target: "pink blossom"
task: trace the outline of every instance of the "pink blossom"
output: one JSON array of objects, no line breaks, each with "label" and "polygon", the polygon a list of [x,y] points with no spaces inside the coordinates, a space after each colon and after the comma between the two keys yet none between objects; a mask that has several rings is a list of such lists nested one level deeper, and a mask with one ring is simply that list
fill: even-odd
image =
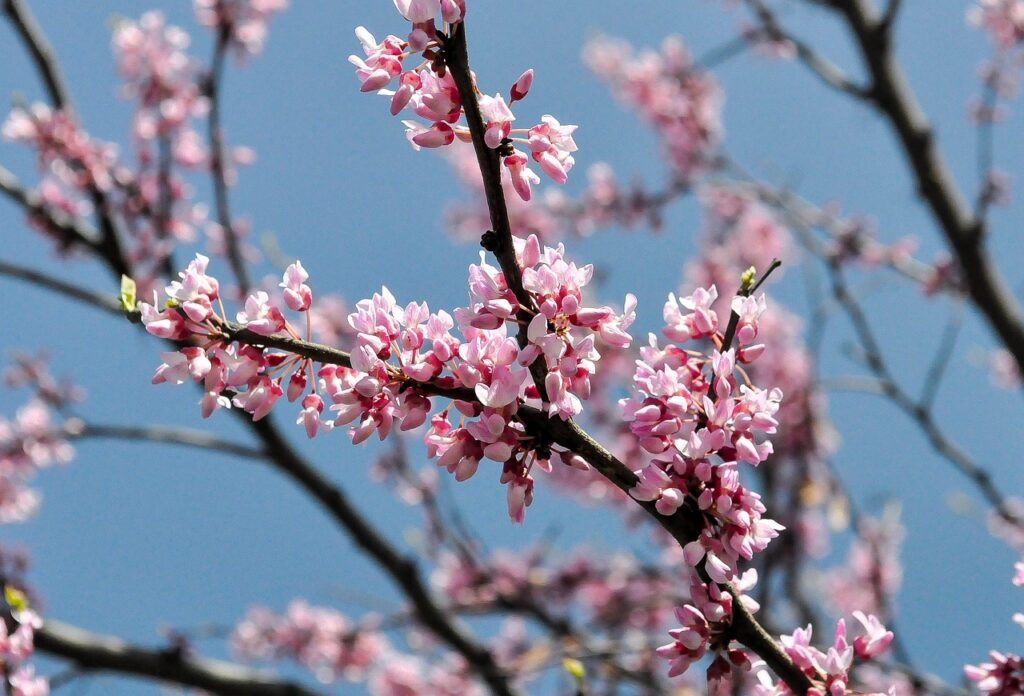
[{"label": "pink blossom", "polygon": [[524,99],[532,85],[534,73],[532,68],[525,71],[513,84],[510,90],[510,101],[513,102]]},{"label": "pink blossom", "polygon": [[288,307],[294,311],[301,312],[306,311],[311,307],[312,297],[311,289],[304,283],[310,277],[298,260],[287,267],[279,287],[284,288],[284,299]]},{"label": "pink blossom", "polygon": [[283,330],[285,326],[285,321],[279,309],[272,305],[268,294],[263,291],[257,291],[247,297],[245,303],[245,310],[238,313],[236,318],[238,322],[250,330],[261,335],[269,336]]}]

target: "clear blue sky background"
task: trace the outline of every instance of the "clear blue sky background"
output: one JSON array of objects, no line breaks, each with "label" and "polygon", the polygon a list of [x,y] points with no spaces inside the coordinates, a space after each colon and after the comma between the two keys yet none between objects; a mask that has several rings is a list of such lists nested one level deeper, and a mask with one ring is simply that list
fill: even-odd
[{"label": "clear blue sky background", "polygon": [[[159,625],[232,624],[255,602],[280,609],[298,595],[357,614],[369,608],[397,607],[397,594],[322,514],[288,483],[265,467],[178,448],[84,441],[74,462],[37,478],[45,498],[40,515],[28,524],[0,528],[0,541],[25,544],[33,554],[32,580],[46,600],[46,614],[94,630],[154,643]],[[465,268],[478,254],[472,246],[452,246],[441,227],[441,206],[460,193],[445,162],[430,153],[413,153],[382,99],[360,94],[345,57],[359,48],[351,30],[362,23],[378,36],[404,29],[389,1],[372,2],[300,3],[274,21],[265,53],[241,70],[230,64],[224,88],[224,112],[229,142],[255,146],[258,164],[243,170],[233,197],[234,211],[250,216],[258,233],[273,231],[287,255],[303,259],[315,291],[337,291],[354,301],[387,284],[401,300],[426,299],[435,309],[465,302]],[[836,460],[863,507],[876,510],[887,497],[900,495],[908,534],[898,624],[913,656],[928,669],[955,680],[964,661],[980,661],[991,648],[1019,651],[1024,643],[1009,614],[1024,607],[1022,592],[1010,586],[1014,555],[985,532],[979,505],[967,516],[950,513],[947,497],[970,488],[928,449],[912,424],[876,397],[835,394],[830,405],[844,442]],[[564,123],[580,123],[578,163],[567,190],[580,191],[586,166],[608,160],[626,181],[635,175],[656,184],[664,174],[655,139],[580,65],[580,46],[595,31],[623,37],[638,45],[657,45],[667,33],[682,33],[697,56],[731,38],[739,17],[716,2],[472,2],[468,22],[472,63],[484,90],[503,92],[525,67],[535,67],[538,76],[521,118],[553,113]],[[735,160],[818,201],[836,200],[877,220],[883,240],[918,234],[927,260],[939,249],[936,231],[919,205],[888,130],[868,110],[828,91],[797,65],[743,55],[716,71],[726,92],[726,147]],[[0,348],[51,351],[57,371],[71,375],[90,392],[83,412],[102,423],[199,425],[244,438],[228,416],[201,423],[192,390],[148,385],[161,347],[126,324],[0,277],[5,326]],[[961,183],[974,190],[973,134],[965,106],[977,90],[976,67],[989,50],[983,36],[964,25],[965,0],[907,0],[896,47]],[[117,98],[108,20],[112,15],[137,16],[152,5],[132,0],[30,3],[59,55],[80,114],[95,137],[124,142],[131,108]],[[968,321],[937,409],[939,417],[1008,492],[1024,490],[1020,394],[995,391],[968,356],[993,344],[986,329],[974,318]],[[700,221],[693,200],[673,205],[661,235],[608,233],[569,245],[576,258],[606,267],[610,301],[633,289],[640,298],[639,332],[656,328],[665,293],[676,288]],[[510,526],[503,491],[486,471],[457,490],[472,526],[494,546],[523,547],[557,524],[562,542],[589,541],[598,553],[636,542],[592,512],[581,511],[541,484],[524,526]],[[941,331],[946,300],[921,301],[916,292],[891,283],[873,291],[867,304],[898,373],[917,386]],[[374,448],[352,448],[341,433],[302,447],[399,541],[418,520],[365,475]],[[46,244],[25,228],[21,213],[5,202],[0,203],[1,258],[57,271],[81,284],[114,293],[108,279],[90,263],[55,264]],[[6,24],[0,30],[0,96],[41,97],[43,92]],[[793,27],[856,72],[852,47],[827,14],[792,11]],[[1021,207],[995,212],[992,242],[1012,282],[1019,282]],[[1000,164],[1021,179],[1023,106],[1016,105],[997,136]],[[69,693],[156,694],[156,686],[96,676]],[[163,3],[170,20],[193,31],[196,55],[209,57],[209,39],[183,3]],[[848,335],[838,323],[828,331],[826,374],[857,371],[838,349]],[[33,163],[23,148],[0,143],[0,162],[33,181]],[[791,273],[781,293],[799,312],[807,310],[798,273]],[[0,405],[11,414],[19,397],[2,394]],[[338,694],[361,691],[339,683]]]}]

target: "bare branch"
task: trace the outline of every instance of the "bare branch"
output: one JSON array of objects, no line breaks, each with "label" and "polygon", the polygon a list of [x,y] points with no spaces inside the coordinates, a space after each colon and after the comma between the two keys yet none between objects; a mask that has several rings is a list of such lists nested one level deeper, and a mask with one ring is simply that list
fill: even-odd
[{"label": "bare branch", "polygon": [[844,280],[841,268],[834,263],[829,265],[833,294],[848,316],[862,346],[866,364],[877,380],[877,386],[888,399],[916,423],[932,447],[971,481],[1000,517],[1009,523],[1024,529],[1024,521],[1011,508],[1006,499],[995,485],[989,472],[979,465],[961,448],[947,436],[935,421],[928,405],[917,402],[899,385],[886,364],[879,344],[863,310],[851,294]]},{"label": "bare branch", "polygon": [[933,405],[944,374],[952,356],[956,341],[963,323],[962,303],[955,301],[941,339],[925,377],[922,393],[917,402],[924,408],[930,410]]},{"label": "bare branch", "polygon": [[123,316],[124,312],[117,300],[111,296],[106,295],[68,283],[53,276],[25,267],[0,260],[0,275],[15,278],[55,292],[65,297],[79,301],[112,314]]},{"label": "bare branch", "polygon": [[866,88],[855,83],[836,65],[815,50],[807,43],[785,30],[763,0],[745,0],[761,23],[764,34],[771,40],[787,42],[793,46],[800,62],[827,85],[861,99],[867,98],[869,93]]},{"label": "bare branch", "polygon": [[297,683],[279,679],[267,673],[228,662],[190,655],[188,651],[174,648],[152,649],[135,646],[113,636],[97,634],[54,620],[46,620],[43,626],[36,630],[34,638],[36,650],[71,661],[83,670],[115,672],[203,689],[224,696],[320,696],[320,692],[309,689]]},{"label": "bare branch", "polygon": [[70,439],[83,438],[129,440],[175,444],[252,459],[266,459],[267,453],[261,449],[223,439],[199,429],[151,425],[147,426],[125,426],[94,424],[87,423],[81,429],[73,429],[63,434]]},{"label": "bare branch", "polygon": [[893,29],[898,18],[899,13],[902,8],[902,4],[903,0],[888,0],[888,4],[879,22],[879,30],[891,35]]},{"label": "bare branch", "polygon": [[70,99],[57,63],[56,57],[51,46],[25,4],[22,0],[4,0],[3,10],[29,52],[46,87],[51,102],[57,109],[66,109],[70,107]]},{"label": "bare branch", "polygon": [[985,221],[975,216],[965,201],[941,153],[935,144],[933,131],[892,50],[889,35],[871,0],[846,0],[834,3],[833,8],[843,16],[860,50],[862,59],[871,76],[873,83],[869,101],[890,124],[896,134],[917,184],[918,193],[925,202],[943,233],[950,249],[958,260],[973,302],[1015,360],[1020,370],[1024,373],[1024,314],[1000,273],[993,263],[984,244]]}]

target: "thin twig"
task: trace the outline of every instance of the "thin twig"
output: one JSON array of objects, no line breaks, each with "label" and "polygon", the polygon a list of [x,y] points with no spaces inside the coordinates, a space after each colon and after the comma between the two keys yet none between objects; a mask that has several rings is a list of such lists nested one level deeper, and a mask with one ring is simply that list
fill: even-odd
[{"label": "thin twig", "polygon": [[320,696],[320,692],[309,689],[295,682],[282,680],[267,673],[227,662],[192,655],[186,650],[173,648],[153,649],[136,646],[112,636],[94,633],[49,618],[34,634],[35,648],[44,653],[69,660],[85,671],[111,671],[189,686],[225,696]]},{"label": "thin twig", "polygon": [[836,263],[829,265],[833,294],[849,318],[863,349],[865,362],[877,380],[878,386],[886,397],[917,424],[932,447],[971,481],[1000,517],[1017,527],[1024,529],[1024,521],[1012,509],[1006,499],[995,485],[989,472],[979,465],[962,449],[946,435],[934,420],[930,408],[916,401],[899,385],[886,364],[878,342],[864,312],[847,288],[841,269]]},{"label": "thin twig", "polygon": [[87,423],[82,427],[71,430],[63,435],[71,439],[81,438],[88,439],[111,439],[175,444],[252,459],[267,459],[267,453],[261,449],[223,439],[202,430],[180,427],[158,426],[130,426],[108,425]]},{"label": "thin twig", "polygon": [[934,404],[944,374],[951,360],[957,339],[963,324],[963,302],[954,301],[944,331],[925,377],[921,395],[918,400],[918,404],[926,410],[930,410]]},{"label": "thin twig", "polygon": [[218,221],[221,227],[227,258],[238,283],[241,296],[247,295],[250,287],[248,274],[234,226],[230,210],[228,187],[225,168],[225,151],[220,115],[221,102],[220,87],[225,59],[232,27],[224,23],[219,30],[206,87],[207,96],[209,100],[208,125],[208,133],[211,159],[211,170]]},{"label": "thin twig", "polygon": [[867,98],[868,90],[853,81],[836,65],[816,51],[808,44],[784,29],[768,6],[761,0],[745,0],[761,23],[764,34],[771,40],[786,42],[793,46],[797,57],[811,72],[829,86],[858,98]]}]

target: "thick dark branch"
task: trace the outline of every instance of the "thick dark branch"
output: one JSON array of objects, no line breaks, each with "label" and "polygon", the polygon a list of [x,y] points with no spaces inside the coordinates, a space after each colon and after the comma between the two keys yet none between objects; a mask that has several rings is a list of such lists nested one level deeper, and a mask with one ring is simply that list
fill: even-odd
[{"label": "thick dark branch", "polygon": [[45,85],[51,102],[57,109],[66,109],[71,105],[68,93],[58,67],[54,51],[26,6],[22,0],[4,0],[3,9],[30,54]]},{"label": "thick dark branch", "polygon": [[1024,315],[1002,276],[994,265],[984,244],[984,222],[975,216],[965,201],[934,140],[934,133],[905,77],[901,66],[891,49],[890,34],[870,0],[846,0],[833,6],[843,15],[859,47],[862,59],[872,79],[871,102],[891,125],[896,134],[917,184],[918,191],[941,229],[951,250],[957,259],[973,302],[1014,358],[1020,370],[1024,373]]},{"label": "thick dark branch", "polygon": [[[292,479],[323,506],[328,513],[348,532],[357,545],[379,565],[402,589],[421,623],[465,659],[472,670],[476,672],[495,694],[511,696],[520,692],[511,685],[507,674],[497,665],[491,652],[484,646],[479,644],[438,605],[430,595],[414,560],[401,555],[355,508],[342,490],[324,478],[302,458],[268,421],[261,420],[250,425],[263,441],[276,467]],[[248,414],[235,409],[239,417],[248,421]]]},{"label": "thick dark branch", "polygon": [[[516,258],[510,222],[501,181],[501,157],[498,151],[489,147],[484,140],[485,128],[477,97],[478,91],[470,71],[464,21],[453,27],[451,36],[445,41],[444,50],[446,64],[458,89],[481,175],[492,228],[492,232],[485,236],[485,248],[493,253],[501,269],[508,287],[514,294],[520,307],[517,317],[521,325],[516,338],[522,349],[528,344],[527,327],[532,317],[528,310],[533,308],[533,300],[523,285],[521,269]],[[544,361],[538,360],[530,365],[530,372],[542,398],[546,398],[545,380],[546,372]]]},{"label": "thick dark branch", "polygon": [[81,669],[89,671],[105,671],[137,676],[201,689],[224,696],[320,696],[320,693],[293,682],[282,680],[263,672],[231,663],[192,655],[188,651],[174,648],[152,649],[139,647],[112,636],[98,634],[53,620],[48,620],[35,634],[35,648],[41,652],[71,661]]},{"label": "thick dark branch", "polygon": [[222,229],[223,240],[227,257],[238,284],[241,295],[246,296],[249,291],[249,280],[247,270],[233,224],[229,203],[228,185],[225,171],[223,134],[220,116],[220,87],[231,28],[225,24],[220,27],[206,87],[209,100],[208,131],[212,176],[218,221]]}]

